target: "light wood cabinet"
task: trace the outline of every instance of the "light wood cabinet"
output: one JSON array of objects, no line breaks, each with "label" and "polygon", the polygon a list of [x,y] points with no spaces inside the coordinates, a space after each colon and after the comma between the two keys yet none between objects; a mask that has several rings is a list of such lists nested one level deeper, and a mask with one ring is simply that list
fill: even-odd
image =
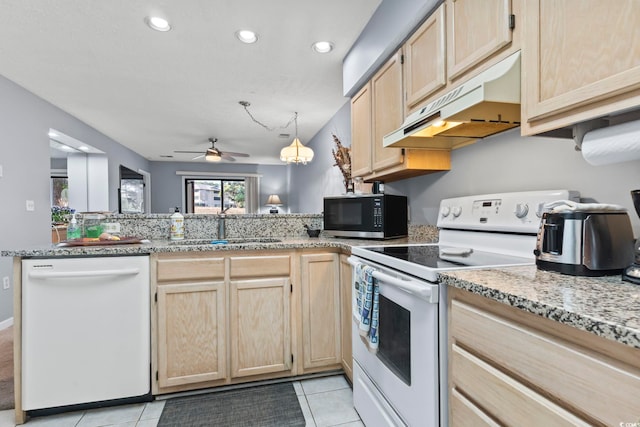
[{"label": "light wood cabinet", "polygon": [[168,387],[223,380],[227,377],[226,362],[226,295],[224,281],[212,282],[186,283],[162,285],[157,288],[158,302],[158,379],[159,387]]},{"label": "light wood cabinet", "polygon": [[614,5],[596,0],[525,0],[523,18],[522,77],[523,86],[522,135],[528,135],[553,130],[640,105],[640,3],[636,0],[619,0]]},{"label": "light wood cabinet", "polygon": [[371,84],[369,81],[351,100],[351,145],[352,177],[362,177],[370,174],[371,170],[372,130],[371,105],[372,101],[371,96]]},{"label": "light wood cabinet", "polygon": [[640,389],[640,351],[636,349],[496,302],[458,289],[449,291],[449,366],[450,418],[452,425],[467,425],[467,421],[454,412],[456,408],[479,419],[494,420],[500,425],[568,425],[617,425],[625,420],[635,422],[640,416],[637,396]]},{"label": "light wood cabinet", "polygon": [[154,394],[173,392],[293,375],[291,297],[293,288],[292,275],[295,256],[293,252],[270,252],[247,253],[193,252],[160,254],[152,256],[152,288],[157,296],[152,324],[153,365],[157,373],[153,388]]},{"label": "light wood cabinet", "polygon": [[352,168],[352,177],[361,176],[367,181],[381,180],[387,182],[450,169],[450,152],[443,150],[418,150],[394,148],[384,148],[383,137],[401,126],[404,118],[402,55],[399,50],[388,60],[372,78],[351,100],[352,144],[351,148]]},{"label": "light wood cabinet", "polygon": [[314,253],[300,255],[301,275],[302,319],[303,341],[303,368],[306,373],[329,366],[340,367],[341,359],[340,294],[340,274],[339,255],[335,253]]},{"label": "light wood cabinet", "polygon": [[352,266],[347,262],[348,255],[340,254],[340,299],[341,314],[340,318],[341,326],[341,360],[343,369],[348,378],[353,382],[353,366],[352,343]]},{"label": "light wood cabinet", "polygon": [[512,43],[512,1],[516,2],[521,0],[447,0],[446,4],[447,26],[447,68],[448,79],[453,81],[475,69],[483,63],[488,61]]},{"label": "light wood cabinet", "polygon": [[404,60],[405,117],[424,100],[438,90],[444,87],[447,82],[446,78],[445,23],[445,4],[442,4],[410,37],[403,46]]},{"label": "light wood cabinet", "polygon": [[232,280],[230,284],[230,319],[231,377],[242,377],[291,370],[292,361],[290,323],[290,297],[291,293],[289,277],[276,278],[240,280]]}]

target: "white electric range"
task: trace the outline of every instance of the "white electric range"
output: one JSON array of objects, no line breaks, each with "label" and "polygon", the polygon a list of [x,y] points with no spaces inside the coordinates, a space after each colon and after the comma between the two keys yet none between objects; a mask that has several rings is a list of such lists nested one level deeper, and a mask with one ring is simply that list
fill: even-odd
[{"label": "white electric range", "polygon": [[[446,286],[438,284],[438,273],[452,270],[503,267],[535,264],[534,250],[544,204],[558,200],[579,200],[578,193],[566,190],[551,190],[471,196],[441,200],[438,218],[439,240],[436,244],[377,245],[354,247],[349,262],[354,266],[353,313],[353,391],[354,405],[366,427],[408,426],[443,427],[448,425],[447,386],[447,311]],[[378,347],[375,353],[361,336],[358,320],[356,267],[363,265],[373,267],[373,277],[379,289],[378,312]]]}]

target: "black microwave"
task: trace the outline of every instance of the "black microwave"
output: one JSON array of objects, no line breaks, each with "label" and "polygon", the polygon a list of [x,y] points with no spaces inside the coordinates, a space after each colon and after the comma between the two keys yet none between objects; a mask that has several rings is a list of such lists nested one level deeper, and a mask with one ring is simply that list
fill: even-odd
[{"label": "black microwave", "polygon": [[387,239],[407,236],[408,230],[408,205],[406,196],[383,194],[367,194],[365,195],[352,195],[329,197],[324,197],[324,229],[327,234],[340,237],[347,237],[381,239]]}]

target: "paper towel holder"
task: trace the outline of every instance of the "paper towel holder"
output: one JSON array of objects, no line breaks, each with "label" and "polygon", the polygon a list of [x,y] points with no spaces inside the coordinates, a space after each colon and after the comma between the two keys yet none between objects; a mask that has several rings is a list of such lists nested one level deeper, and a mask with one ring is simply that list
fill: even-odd
[{"label": "paper towel holder", "polygon": [[609,126],[609,121],[600,117],[599,119],[596,119],[580,123],[574,125],[572,129],[572,133],[576,151],[581,151],[583,141],[585,134],[593,130]]}]

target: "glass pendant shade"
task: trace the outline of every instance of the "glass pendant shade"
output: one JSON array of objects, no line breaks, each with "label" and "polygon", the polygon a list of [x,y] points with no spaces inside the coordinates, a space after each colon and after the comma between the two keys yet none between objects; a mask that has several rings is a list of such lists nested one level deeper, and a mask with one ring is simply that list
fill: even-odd
[{"label": "glass pendant shade", "polygon": [[306,164],[313,159],[314,153],[312,149],[303,145],[297,136],[290,145],[283,148],[280,153],[280,159],[289,163],[293,163],[300,164],[298,163]]}]

